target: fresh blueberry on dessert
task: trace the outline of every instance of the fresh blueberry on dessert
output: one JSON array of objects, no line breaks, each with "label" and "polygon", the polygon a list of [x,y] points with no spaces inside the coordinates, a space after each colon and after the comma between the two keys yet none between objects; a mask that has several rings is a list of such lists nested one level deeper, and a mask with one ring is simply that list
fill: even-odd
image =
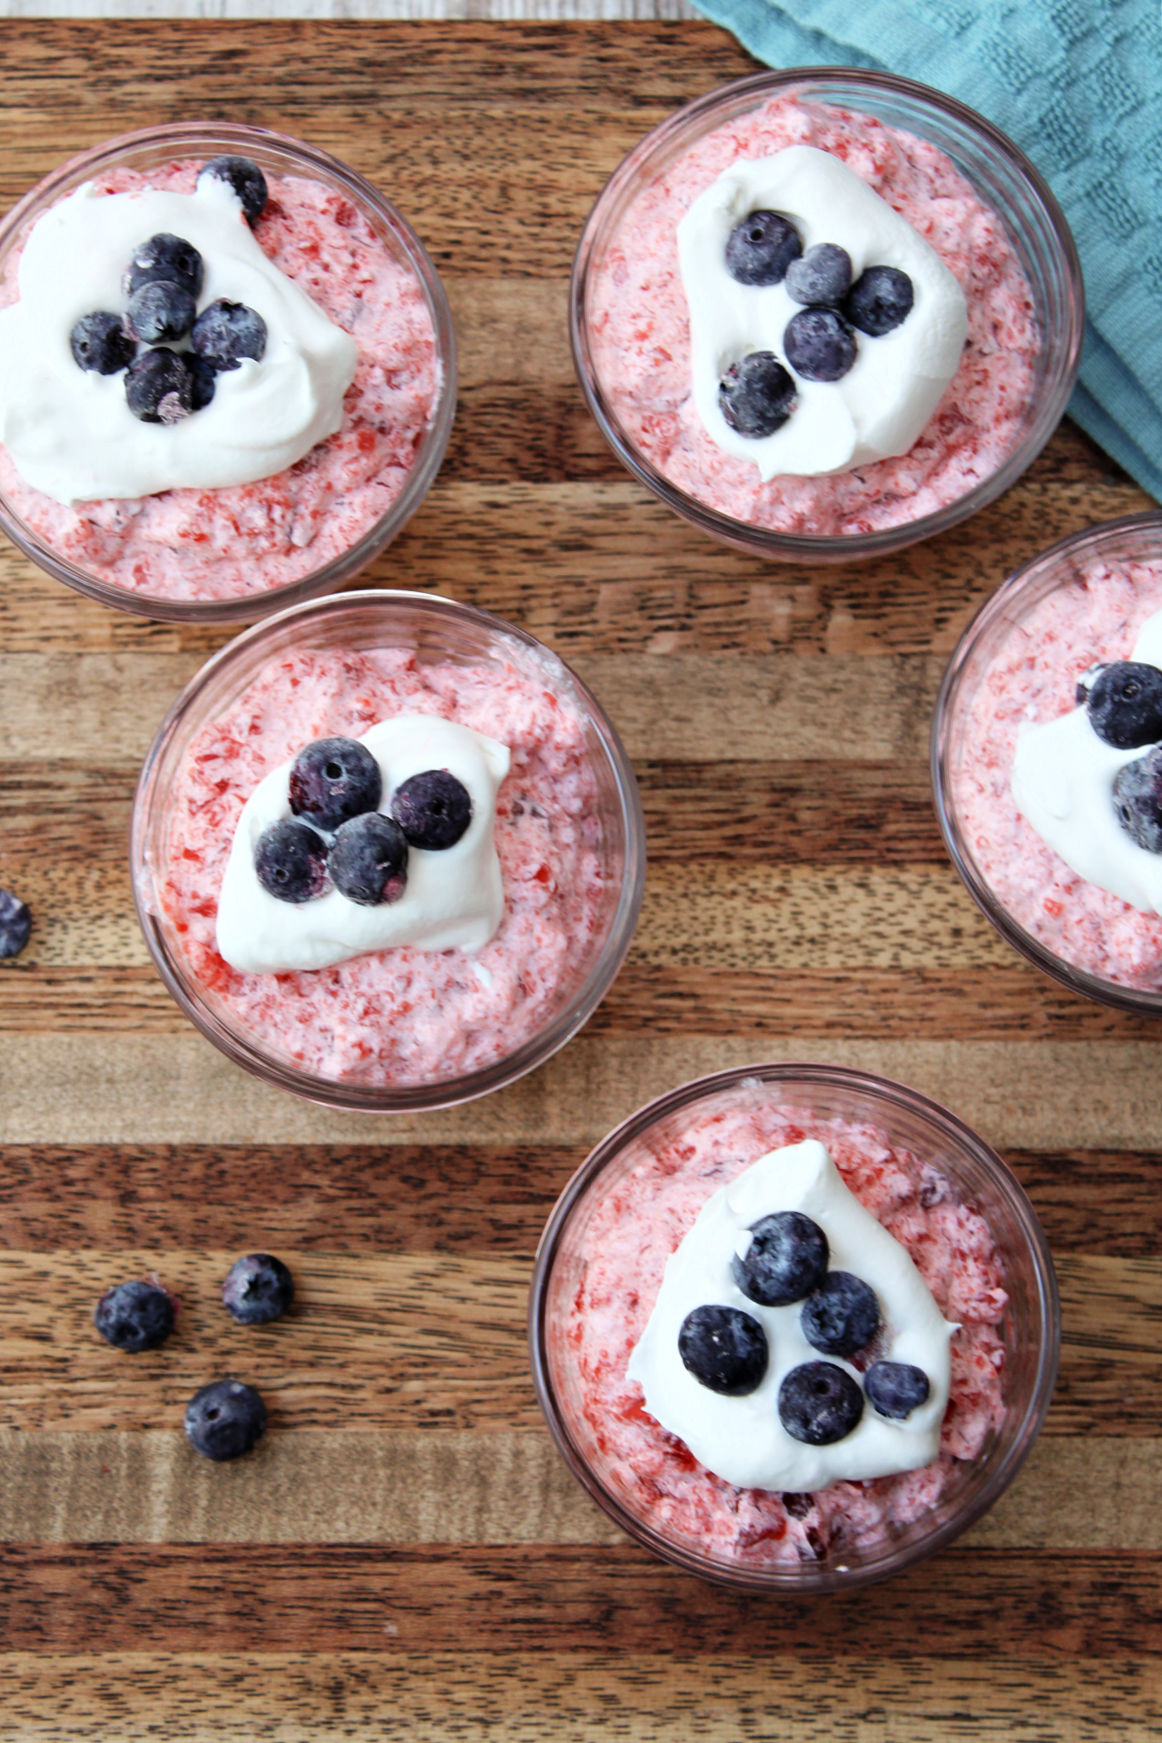
[{"label": "fresh blueberry on dessert", "polygon": [[130,364],[126,374],[126,398],[130,411],[143,422],[171,425],[188,416],[192,409],[193,385],[189,370],[181,356],[165,347],[158,347],[142,353]]},{"label": "fresh blueberry on dessert", "polygon": [[800,1314],[800,1326],[807,1341],[825,1354],[848,1357],[865,1348],[874,1338],[881,1322],[876,1294],[867,1283],[851,1273],[837,1270],[828,1273],[819,1287],[806,1300]]},{"label": "fresh blueberry on dessert", "polygon": [[82,369],[104,375],[116,373],[128,366],[136,356],[136,344],[121,315],[108,311],[95,311],[81,317],[75,324],[69,337],[73,358]]},{"label": "fresh blueberry on dessert", "polygon": [[1162,740],[1162,669],[1138,661],[1118,661],[1105,666],[1097,675],[1089,688],[1085,703],[1090,724],[1100,739],[1118,749],[1136,748]]},{"label": "fresh blueberry on dessert", "polygon": [[849,291],[852,281],[852,261],[846,250],[833,243],[821,243],[812,247],[788,266],[785,281],[787,293],[794,301],[806,305],[837,307]]},{"label": "fresh blueberry on dessert", "polygon": [[179,285],[196,299],[202,288],[204,271],[202,258],[198,250],[186,240],[169,233],[158,233],[135,248],[126,272],[123,289],[130,297],[144,285],[156,281],[164,281]]},{"label": "fresh blueberry on dessert", "polygon": [[738,1286],[749,1299],[766,1306],[782,1306],[802,1300],[820,1285],[826,1276],[829,1254],[827,1237],[818,1223],[800,1211],[782,1211],[764,1217],[752,1227],[750,1244],[744,1256],[734,1255],[733,1273]]},{"label": "fresh blueberry on dessert", "polygon": [[728,272],[735,281],[745,285],[766,287],[782,283],[790,264],[802,254],[802,240],[796,228],[787,218],[773,211],[756,210],[732,230],[726,245],[725,260]]},{"label": "fresh blueberry on dessert", "polygon": [[99,1333],[107,1342],[124,1351],[133,1353],[158,1347],[168,1338],[174,1327],[175,1309],[173,1298],[159,1285],[145,1281],[131,1280],[112,1287],[100,1299],[94,1311],[94,1323]]},{"label": "fresh blueberry on dessert", "polygon": [[798,375],[808,380],[823,382],[836,382],[851,370],[857,358],[857,343],[849,326],[834,309],[811,307],[803,309],[790,318],[784,333],[784,344],[788,362]]},{"label": "fresh blueberry on dessert", "polygon": [[180,285],[167,280],[150,280],[134,292],[128,301],[127,318],[132,333],[145,343],[151,345],[184,337],[194,325],[197,311],[195,298]]},{"label": "fresh blueberry on dessert", "polygon": [[229,1378],[210,1383],[198,1390],[188,1404],[185,1415],[185,1432],[192,1446],[201,1455],[217,1462],[231,1460],[251,1452],[266,1428],[266,1410],[260,1394],[253,1388],[237,1380]]},{"label": "fresh blueberry on dessert", "polygon": [[407,879],[408,844],[402,830],[394,820],[377,811],[370,811],[348,821],[336,832],[328,860],[330,875],[337,889],[351,901],[364,906],[377,906],[398,901],[405,892]]},{"label": "fresh blueberry on dessert", "polygon": [[863,1414],[863,1394],[858,1384],[845,1370],[830,1362],[816,1361],[799,1365],[788,1372],[780,1385],[778,1397],[778,1414],[783,1427],[792,1438],[811,1446],[830,1445],[844,1438],[858,1426]]},{"label": "fresh blueberry on dessert", "polygon": [[315,740],[297,754],[289,775],[289,798],[291,811],[323,830],[332,831],[348,820],[365,812],[377,809],[382,795],[382,777],[379,765],[372,753],[359,741],[342,736]]},{"label": "fresh blueberry on dessert", "polygon": [[928,1400],[930,1389],[929,1379],[922,1369],[913,1364],[881,1360],[871,1365],[864,1376],[864,1388],[868,1399],[878,1414],[892,1420],[905,1420],[912,1411]]},{"label": "fresh blueberry on dessert", "polygon": [[0,959],[10,958],[19,954],[27,945],[31,929],[31,914],[27,905],[7,889],[0,889]]},{"label": "fresh blueberry on dessert", "polygon": [[1106,662],[1095,662],[1083,672],[1076,681],[1075,688],[1075,702],[1080,706],[1084,706],[1087,702],[1090,691],[1097,678],[1106,668]]},{"label": "fresh blueberry on dessert", "polygon": [[771,352],[757,352],[749,354],[730,366],[719,385],[719,406],[726,423],[740,434],[747,437],[762,438],[773,434],[785,424],[794,408],[795,388],[791,375]]},{"label": "fresh blueberry on dessert", "polygon": [[428,850],[445,850],[455,845],[468,829],[472,815],[472,800],[465,786],[447,770],[435,769],[416,774],[400,784],[392,796],[391,813],[410,846]]},{"label": "fresh blueberry on dessert", "polygon": [[291,1272],[281,1260],[267,1253],[254,1253],[239,1259],[230,1270],[223,1286],[223,1301],[231,1316],[240,1323],[250,1325],[267,1324],[281,1317],[291,1306],[294,1296],[294,1284]]},{"label": "fresh blueberry on dessert", "polygon": [[259,360],[264,356],[267,340],[267,325],[258,313],[245,305],[225,299],[218,299],[203,310],[192,324],[191,344],[195,353],[211,364],[216,371],[223,372],[238,368],[243,359]]},{"label": "fresh blueberry on dessert", "polygon": [[1144,756],[1122,766],[1114,778],[1113,797],[1118,820],[1123,830],[1141,847],[1154,854],[1162,853],[1162,744],[1151,750]]},{"label": "fresh blueberry on dessert", "polygon": [[750,1314],[728,1306],[706,1305],[697,1308],[687,1315],[679,1331],[678,1348],[683,1365],[700,1383],[714,1392],[730,1396],[746,1396],[759,1386],[767,1369],[768,1357],[767,1339],[761,1324]]},{"label": "fresh blueberry on dessert", "polygon": [[209,362],[191,351],[184,354],[184,360],[191,379],[191,409],[196,412],[209,404],[214,398],[217,372]]},{"label": "fresh blueberry on dessert", "polygon": [[223,155],[208,161],[198,173],[198,186],[205,180],[219,180],[229,185],[241,201],[244,214],[249,223],[253,225],[264,209],[268,199],[268,189],[264,174],[255,162],[243,156]]},{"label": "fresh blueberry on dessert", "polygon": [[255,846],[255,872],[260,883],[269,894],[285,902],[300,904],[321,896],[329,886],[326,844],[315,830],[307,824],[292,818],[275,822],[262,831]]},{"label": "fresh blueberry on dessert", "polygon": [[901,325],[913,308],[914,292],[911,278],[898,268],[882,265],[867,267],[855,282],[844,304],[844,313],[853,327],[871,337],[883,336]]}]

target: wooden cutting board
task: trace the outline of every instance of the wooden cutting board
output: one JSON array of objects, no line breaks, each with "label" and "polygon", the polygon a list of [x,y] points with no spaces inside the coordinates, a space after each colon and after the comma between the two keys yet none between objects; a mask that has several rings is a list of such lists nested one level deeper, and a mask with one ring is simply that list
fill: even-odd
[{"label": "wooden cutting board", "polygon": [[[66,593],[5,547],[0,556],[0,873],[36,909],[34,942],[0,982],[0,1737],[65,1739],[666,1739],[1140,1738],[1157,1733],[1162,1586],[1158,1028],[1070,997],[1002,947],[964,894],[943,853],[927,794],[926,728],[940,672],[968,615],[1009,570],[1062,533],[1149,505],[1141,492],[1070,426],[1007,497],[960,530],[897,558],[841,570],[765,566],[703,540],[653,504],[608,455],[574,387],[565,329],[567,272],[579,227],[604,178],[648,126],[752,63],[709,25],[24,23],[1,25],[0,200],[5,207],[61,158],[128,127],[212,116],[270,124],[336,152],[385,188],[417,226],[445,275],[462,339],[463,391],[450,457],[423,511],[365,579],[446,592],[521,622],[575,663],[621,726],[643,785],[652,859],[643,924],[624,973],[585,1034],[531,1080],[459,1111],[394,1121],[329,1114],[263,1088],[227,1064],[184,1023],[150,968],[131,913],[124,844],[135,771],[172,696],[225,634],[136,623]],[[960,1544],[903,1579],[845,1602],[775,1603],[730,1595],[666,1570],[620,1538],[571,1483],[542,1429],[527,1372],[523,1318],[533,1247],[554,1197],[595,1139],[641,1101],[689,1076],[760,1057],[806,1057],[878,1068],[943,1099],[1005,1152],[1030,1191],[1056,1252],[1066,1309],[1062,1382],[1040,1447],[1009,1497]],[[262,1451],[236,1467],[194,1468],[177,1426],[195,1386],[243,1358],[273,1409]],[[163,1352],[130,1360],[98,1346],[88,1314],[109,1281],[155,1268],[184,1299],[179,1333]],[[250,1337],[227,1327],[213,1291],[233,1256],[261,1245],[289,1259],[301,1284],[296,1317]]]}]

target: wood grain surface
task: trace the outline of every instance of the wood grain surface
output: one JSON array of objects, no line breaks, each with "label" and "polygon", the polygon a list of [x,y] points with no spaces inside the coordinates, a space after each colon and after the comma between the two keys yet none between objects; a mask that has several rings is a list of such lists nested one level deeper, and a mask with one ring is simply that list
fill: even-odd
[{"label": "wood grain surface", "polygon": [[[750,64],[725,35],[703,24],[9,23],[1,25],[0,200],[4,207],[62,158],[129,126],[214,116],[268,123],[335,151],[387,190],[418,227],[447,281],[463,347],[463,388],[450,457],[425,507],[365,579],[445,592],[523,623],[578,667],[624,731],[644,791],[652,863],[642,925],[623,975],[583,1036],[525,1083],[458,1111],[394,1121],[328,1113],[268,1090],[226,1063],[184,1023],[150,968],[130,911],[125,836],[136,768],[173,694],[225,634],[135,622],[72,596],[6,548],[0,552],[0,882],[25,894],[37,916],[31,945],[0,982],[0,1739],[523,1739],[1092,1740],[1152,1738],[1162,1725],[1162,1452],[1159,1042],[1156,1026],[1073,998],[1005,950],[965,896],[944,855],[928,799],[926,728],[940,672],[968,615],[1011,569],[1062,533],[1148,506],[1143,494],[1068,424],[1010,494],[958,531],[894,559],[839,570],[766,566],[703,540],[649,500],[609,456],[574,387],[565,331],[566,283],[576,234],[604,178],[649,125]],[[846,1602],[759,1603],[678,1576],[622,1540],[570,1480],[541,1426],[525,1361],[524,1303],[536,1239],[555,1196],[596,1138],[645,1098],[691,1075],[763,1056],[860,1063],[942,1098],[1006,1152],[1034,1199],[1061,1267],[1065,1332],[1061,1382],[1040,1446],[1012,1492],[963,1542],[905,1577]],[[252,1460],[211,1469],[184,1447],[180,1413],[192,1389],[227,1366],[262,1386],[272,1430]],[[88,1318],[108,1282],[152,1269],[183,1297],[178,1333],[164,1350],[129,1361],[99,1345]],[[293,1317],[256,1333],[231,1326],[213,1298],[232,1257],[259,1246],[282,1253],[301,1284]]]}]

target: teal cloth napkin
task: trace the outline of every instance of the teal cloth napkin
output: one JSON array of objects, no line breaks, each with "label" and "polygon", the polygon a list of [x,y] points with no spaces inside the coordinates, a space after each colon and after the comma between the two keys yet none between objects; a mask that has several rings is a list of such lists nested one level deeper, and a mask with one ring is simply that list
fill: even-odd
[{"label": "teal cloth napkin", "polygon": [[702,12],[734,33],[756,57],[775,67],[850,65],[886,70],[930,84],[975,108],[1016,141],[1049,182],[1072,229],[1082,261],[1087,297],[1086,335],[1079,379],[1069,413],[1158,500],[1162,500],[1162,20],[1158,0],[753,0],[693,0]]}]

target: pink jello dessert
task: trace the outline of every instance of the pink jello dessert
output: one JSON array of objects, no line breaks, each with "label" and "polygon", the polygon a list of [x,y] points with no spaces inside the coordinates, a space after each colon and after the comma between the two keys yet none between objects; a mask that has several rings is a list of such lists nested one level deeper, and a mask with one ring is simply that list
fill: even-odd
[{"label": "pink jello dessert", "polygon": [[[751,1586],[825,1588],[880,1577],[944,1542],[993,1500],[1037,1429],[1052,1387],[1056,1314],[1048,1256],[1032,1213],[999,1159],[943,1111],[895,1085],[824,1067],[785,1066],[733,1072],[686,1087],[641,1113],[603,1144],[563,1198],[541,1246],[532,1312],[535,1371],[550,1426],[575,1472],[612,1517],[658,1553],[707,1576]],[[626,1373],[656,1303],[667,1264],[711,1197],[768,1153],[807,1139],[823,1143],[847,1188],[908,1253],[945,1319],[953,1324],[949,1397],[934,1461],[896,1474],[834,1483],[810,1493],[735,1487],[709,1470],[646,1410],[641,1385]],[[1048,1339],[1046,1348],[1024,1347],[1025,1336]]]},{"label": "pink jello dessert", "polygon": [[52,573],[103,600],[151,615],[238,618],[338,585],[382,549],[421,501],[446,447],[455,393],[454,347],[446,302],[434,270],[409,227],[372,187],[327,155],[261,130],[205,124],[135,135],[89,153],[33,191],[9,217],[0,236],[0,307],[16,302],[20,257],[31,225],[87,181],[98,195],[154,190],[191,194],[202,166],[220,152],[247,155],[264,170],[269,197],[251,230],[265,256],[356,344],[354,375],[342,398],[341,425],[292,464],[256,480],[210,488],[180,487],[66,504],[27,483],[7,449],[0,447],[0,505],[9,534]]}]

